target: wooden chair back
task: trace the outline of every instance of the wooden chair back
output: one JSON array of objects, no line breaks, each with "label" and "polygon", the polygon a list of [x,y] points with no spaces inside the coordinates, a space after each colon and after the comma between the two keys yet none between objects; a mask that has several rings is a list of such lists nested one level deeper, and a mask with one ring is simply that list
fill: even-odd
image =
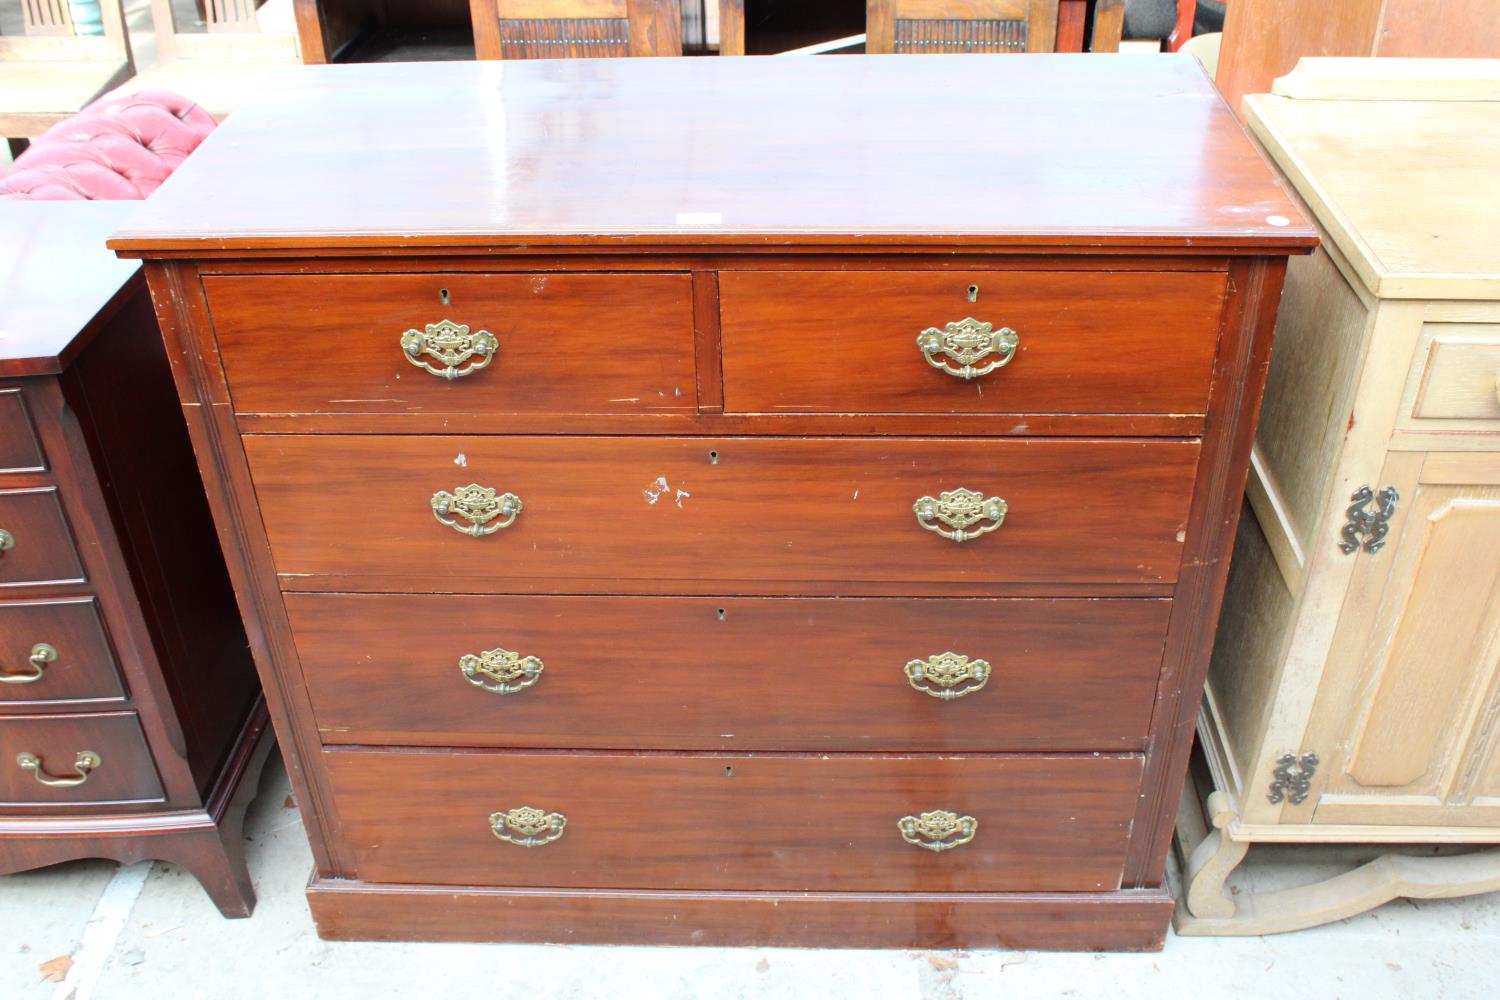
[{"label": "wooden chair back", "polygon": [[122,0],[101,0],[102,35],[83,35],[76,32],[67,0],[21,0],[23,31],[22,35],[0,36],[0,60],[33,61],[99,61],[132,63],[124,19]]},{"label": "wooden chair back", "polygon": [[677,56],[683,53],[682,0],[470,0],[477,59],[584,58],[638,56]]},{"label": "wooden chair back", "polygon": [[205,0],[199,5],[205,24],[202,31],[183,31],[177,22],[172,0],[151,0],[151,11],[160,61],[164,63],[179,59],[207,59],[219,61],[294,61],[300,59],[295,33],[267,33],[260,30],[257,14],[260,3],[255,0]]},{"label": "wooden chair back", "polygon": [[1009,53],[1054,51],[1057,28],[1058,0],[867,0],[867,53]]}]

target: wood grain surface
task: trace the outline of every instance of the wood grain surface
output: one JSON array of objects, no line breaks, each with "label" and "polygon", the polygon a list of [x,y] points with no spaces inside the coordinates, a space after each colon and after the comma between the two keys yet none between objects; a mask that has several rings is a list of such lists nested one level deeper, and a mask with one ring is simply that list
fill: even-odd
[{"label": "wood grain surface", "polygon": [[[346,589],[460,593],[504,591],[527,579],[557,579],[561,592],[612,593],[629,581],[648,581],[655,592],[726,593],[741,581],[820,582],[837,594],[856,594],[863,583],[900,582],[910,594],[944,594],[946,584],[1016,582],[1138,584],[1174,581],[1198,448],[1191,442],[936,439],[590,438],[332,436],[248,436],[244,441],[277,569],[287,590],[312,577],[336,578]],[[915,500],[961,487],[1005,498],[1010,510],[1000,529],[960,545],[922,528],[912,511]],[[525,506],[513,526],[486,537],[470,537],[436,521],[431,496],[473,483],[516,494]]]},{"label": "wood grain surface", "polygon": [[[287,594],[286,601],[309,694],[324,740],[330,743],[626,749],[957,750],[1135,750],[1145,744],[1170,604],[1161,600],[967,600],[549,597]],[[981,689],[944,701],[912,688],[903,669],[907,662],[951,651],[987,660],[994,672]],[[542,678],[526,690],[503,695],[472,685],[459,669],[459,658],[497,647],[543,660]]]},{"label": "wood grain surface", "polygon": [[0,604],[0,672],[12,677],[31,674],[30,653],[39,642],[49,645],[56,651],[56,659],[44,665],[42,677],[32,683],[0,683],[0,710],[9,710],[18,704],[124,699],[126,693],[94,597],[81,597],[7,601]]},{"label": "wood grain surface", "polygon": [[886,236],[899,245],[1214,249],[1253,253],[1310,247],[1316,235],[1190,56],[1123,61],[1054,54],[1011,59],[900,55],[839,59],[559,60],[303,67],[220,127],[118,233],[111,246],[134,253],[312,249],[617,245],[855,245],[871,250]]},{"label": "wood grain surface", "polygon": [[[38,806],[57,807],[159,800],[164,793],[137,715],[133,711],[66,715],[0,717],[0,804],[8,811]],[[76,754],[85,750],[96,752],[102,760],[81,785],[61,788],[47,786],[37,781],[37,772],[20,768],[16,760],[18,753],[29,752],[40,758],[42,772],[57,779],[76,775]]]},{"label": "wood grain surface", "polygon": [[0,385],[0,473],[38,471],[45,469],[45,460],[20,387]]},{"label": "wood grain surface", "polygon": [[307,893],[320,938],[331,940],[515,941],[522,942],[770,947],[925,948],[988,948],[1078,951],[1160,951],[1173,908],[1172,894],[1164,888],[1101,893],[752,893],[523,889],[377,884],[354,880],[314,878]]},{"label": "wood grain surface", "polygon": [[[981,413],[1204,413],[1224,288],[1223,273],[1123,273],[1107,271],[810,271],[782,273],[727,270],[720,273],[725,409],[730,412]],[[919,333],[972,317],[1017,332],[1020,341],[1013,359],[1002,368],[968,381],[937,370],[927,362],[916,342]]]},{"label": "wood grain surface", "polygon": [[[874,756],[558,754],[347,750],[326,752],[327,765],[359,877],[368,880],[466,885],[805,891],[1092,891],[1117,889],[1142,765],[1139,756]],[[906,843],[897,827],[900,818],[934,809],[975,817],[980,823],[972,842],[939,853]],[[529,849],[495,838],[488,817],[525,805],[568,817],[562,838]]]},{"label": "wood grain surface", "polygon": [[0,552],[0,588],[42,583],[81,582],[84,574],[73,538],[64,515],[55,486],[0,489],[0,528],[8,532],[14,541],[10,548]]},{"label": "wood grain surface", "polygon": [[[236,411],[256,413],[460,413],[481,416],[515,413],[679,413],[696,411],[690,276],[686,274],[454,274],[438,271],[424,274],[213,277],[204,281]],[[500,347],[486,367],[450,381],[411,364],[401,346],[401,335],[446,320],[492,333]],[[441,370],[444,362],[424,354],[420,359]]]}]

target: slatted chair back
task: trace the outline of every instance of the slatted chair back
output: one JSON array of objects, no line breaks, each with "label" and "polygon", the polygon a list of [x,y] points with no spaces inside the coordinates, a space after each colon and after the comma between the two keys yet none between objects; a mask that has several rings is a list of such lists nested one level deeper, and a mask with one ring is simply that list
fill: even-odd
[{"label": "slatted chair back", "polygon": [[638,56],[677,56],[683,53],[682,0],[470,0],[477,59],[586,58]]},{"label": "slatted chair back", "polygon": [[1058,0],[867,0],[867,52],[904,54],[927,53],[992,53],[1053,52],[1057,28]]},{"label": "slatted chair back", "polygon": [[99,25],[75,25],[68,0],[20,0],[23,30],[21,35],[0,36],[0,60],[61,61],[130,61],[131,57],[125,26],[121,0],[101,0]]},{"label": "slatted chair back", "polygon": [[299,60],[299,52],[296,35],[291,32],[262,32],[256,12],[262,4],[254,0],[204,0],[200,7],[204,23],[202,30],[190,30],[178,21],[172,0],[151,0],[151,10],[160,61],[164,63],[179,59],[206,59],[220,61],[272,61]]}]

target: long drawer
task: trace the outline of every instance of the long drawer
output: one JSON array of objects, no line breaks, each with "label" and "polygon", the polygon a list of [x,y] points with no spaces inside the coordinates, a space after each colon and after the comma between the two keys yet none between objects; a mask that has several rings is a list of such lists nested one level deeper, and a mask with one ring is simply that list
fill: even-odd
[{"label": "long drawer", "polygon": [[286,601],[311,702],[325,743],[633,749],[882,750],[1134,750],[1145,745],[1171,602],[1164,600],[964,600],[576,597],[287,594]]},{"label": "long drawer", "polygon": [[724,271],[720,276],[725,410],[735,412],[1192,414],[1205,412],[1226,278],[1223,272],[1055,271],[821,271]]},{"label": "long drawer", "polygon": [[56,488],[52,486],[0,489],[0,587],[83,581],[84,573]]},{"label": "long drawer", "polygon": [[1118,889],[1142,766],[1139,756],[1042,756],[926,757],[568,754],[335,750],[324,753],[344,836],[363,881],[466,885],[745,890],[950,891],[1078,891]]},{"label": "long drawer", "polygon": [[162,798],[163,790],[138,717],[133,711],[105,713],[0,717],[0,806],[67,806],[77,804],[154,801]]},{"label": "long drawer", "polygon": [[203,280],[233,404],[239,413],[387,413],[438,412],[458,414],[691,412],[697,407],[690,275],[682,274],[433,274],[218,276]]},{"label": "long drawer", "polygon": [[125,697],[122,680],[94,597],[66,597],[0,603],[0,709],[7,703],[94,700]]},{"label": "long drawer", "polygon": [[314,436],[247,436],[252,475],[277,569],[286,588],[379,591],[617,593],[620,587],[721,594],[750,583],[812,586],[847,594],[862,584],[898,584],[904,594],[948,594],[950,585],[1006,583],[1167,584],[1176,579],[1198,451],[1194,442],[935,439],[783,439]]}]

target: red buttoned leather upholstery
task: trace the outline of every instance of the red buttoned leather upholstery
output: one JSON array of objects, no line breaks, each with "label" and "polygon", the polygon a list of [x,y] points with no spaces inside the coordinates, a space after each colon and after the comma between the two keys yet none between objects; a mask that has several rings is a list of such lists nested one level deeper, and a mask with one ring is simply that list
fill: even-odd
[{"label": "red buttoned leather upholstery", "polygon": [[194,103],[168,91],[148,88],[131,93],[106,95],[35,140],[0,179],[0,197],[40,200],[133,200],[148,197],[216,125],[212,117]]}]

